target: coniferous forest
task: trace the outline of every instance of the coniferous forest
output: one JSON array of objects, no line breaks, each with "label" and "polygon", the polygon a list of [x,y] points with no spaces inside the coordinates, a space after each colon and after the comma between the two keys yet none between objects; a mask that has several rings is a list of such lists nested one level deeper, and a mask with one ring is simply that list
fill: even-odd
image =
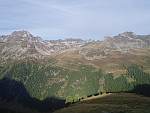
[{"label": "coniferous forest", "polygon": [[142,68],[143,67],[141,67],[137,65],[133,65],[125,66],[126,73],[123,75],[117,76],[117,77],[111,73],[104,73],[101,69],[97,70],[91,66],[80,65],[79,70],[69,70],[58,67],[52,66],[54,65],[49,65],[45,66],[41,64],[36,64],[28,62],[25,63],[17,63],[12,65],[8,65],[2,66],[0,71],[1,75],[0,77],[1,79],[5,78],[9,78],[13,80],[15,80],[22,83],[25,87],[31,96],[37,99],[42,100],[49,97],[58,97],[62,99],[65,99],[67,103],[70,102],[76,102],[84,98],[86,98],[93,95],[98,94],[100,95],[104,93],[109,93],[130,92],[137,92],[136,88],[140,85],[149,85],[150,83],[150,74],[144,72]]}]

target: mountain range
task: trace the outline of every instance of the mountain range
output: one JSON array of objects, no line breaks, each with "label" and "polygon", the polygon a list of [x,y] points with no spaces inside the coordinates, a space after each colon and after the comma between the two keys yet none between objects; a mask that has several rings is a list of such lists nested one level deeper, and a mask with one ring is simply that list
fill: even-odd
[{"label": "mountain range", "polygon": [[[42,38],[33,36],[32,34],[27,31],[16,31],[12,33],[13,34],[0,36],[0,80],[6,77],[23,83],[23,84],[31,96],[40,100],[43,100],[48,97],[56,97],[66,99],[66,101],[74,101],[86,96],[98,93],[109,92],[128,91],[133,89],[138,84],[150,84],[150,35],[137,35],[132,32],[126,32],[116,35],[118,36],[107,37],[102,41],[75,39],[72,38],[56,40],[43,40]],[[143,81],[140,81],[141,74]],[[117,87],[119,83],[120,87]]]}]

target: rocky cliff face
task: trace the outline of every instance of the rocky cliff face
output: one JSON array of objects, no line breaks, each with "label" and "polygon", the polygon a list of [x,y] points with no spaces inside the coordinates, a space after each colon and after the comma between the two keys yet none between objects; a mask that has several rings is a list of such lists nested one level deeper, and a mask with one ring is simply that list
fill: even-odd
[{"label": "rocky cliff face", "polygon": [[26,57],[31,57],[42,58],[42,56],[45,56],[50,54],[48,46],[46,46],[44,42],[38,37],[34,37],[33,35],[26,31],[17,31],[13,32],[11,35],[5,36],[4,35],[1,41],[0,48],[1,46],[0,51],[0,55],[2,59],[6,60],[10,58],[11,59],[22,59]]},{"label": "rocky cliff face", "polygon": [[12,35],[2,36],[0,38],[0,53],[1,59],[5,60],[10,59],[18,59],[31,58],[42,59],[44,58],[52,55],[63,51],[67,49],[81,46],[84,41],[82,40],[75,40],[71,39],[63,40],[52,40],[46,41],[42,39],[39,37],[34,37],[33,35],[26,31],[16,31],[11,34]]}]

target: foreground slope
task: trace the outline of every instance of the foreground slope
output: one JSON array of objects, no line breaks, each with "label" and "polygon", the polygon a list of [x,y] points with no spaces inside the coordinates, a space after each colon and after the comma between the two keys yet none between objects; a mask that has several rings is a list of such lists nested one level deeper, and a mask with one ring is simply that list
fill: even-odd
[{"label": "foreground slope", "polygon": [[150,99],[149,97],[145,97],[140,95],[126,93],[122,93],[116,94],[115,93],[104,97],[102,97],[85,101],[74,104],[60,110],[58,110],[55,112],[53,113],[149,113],[150,111],[149,104],[150,106]]}]

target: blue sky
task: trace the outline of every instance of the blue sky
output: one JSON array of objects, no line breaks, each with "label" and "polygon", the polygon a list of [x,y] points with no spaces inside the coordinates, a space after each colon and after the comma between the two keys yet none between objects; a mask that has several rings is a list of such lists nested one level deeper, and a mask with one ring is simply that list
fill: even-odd
[{"label": "blue sky", "polygon": [[44,40],[45,39],[73,38],[94,39],[103,39],[104,36],[110,36],[126,31],[132,31],[138,34],[150,34],[150,0],[0,0],[0,35],[5,34],[11,33],[12,31],[19,30],[27,30],[33,34],[41,36]]}]

